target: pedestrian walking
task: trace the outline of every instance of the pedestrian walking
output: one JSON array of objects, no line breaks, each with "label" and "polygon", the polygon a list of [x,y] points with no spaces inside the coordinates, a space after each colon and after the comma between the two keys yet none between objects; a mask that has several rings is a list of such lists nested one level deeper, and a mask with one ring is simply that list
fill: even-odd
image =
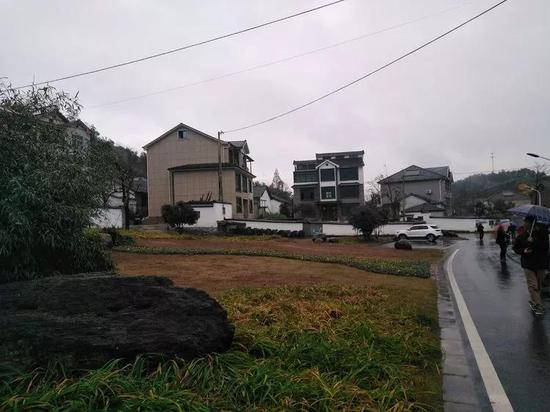
[{"label": "pedestrian walking", "polygon": [[480,242],[484,241],[483,240],[484,234],[484,227],[482,223],[480,222],[478,223],[477,224],[477,230],[479,237]]},{"label": "pedestrian walking", "polygon": [[541,298],[541,291],[548,266],[549,254],[549,247],[548,228],[546,225],[538,224],[532,216],[527,216],[524,221],[524,230],[522,234],[517,237],[514,243],[514,251],[521,255],[521,265],[524,270],[530,297],[530,302],[531,309],[535,315],[540,316],[544,315],[544,309]]},{"label": "pedestrian walking", "polygon": [[503,225],[498,225],[496,232],[496,242],[500,247],[500,258],[501,262],[506,260],[506,255],[507,249],[509,242],[509,237],[505,230]]},{"label": "pedestrian walking", "polygon": [[508,235],[509,235],[512,242],[515,240],[517,228],[516,224],[514,222],[510,222],[510,223],[507,230]]}]

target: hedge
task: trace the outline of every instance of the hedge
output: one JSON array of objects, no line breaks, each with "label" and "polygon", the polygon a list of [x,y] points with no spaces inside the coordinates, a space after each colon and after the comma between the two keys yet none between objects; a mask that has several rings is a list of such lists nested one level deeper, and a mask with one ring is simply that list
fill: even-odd
[{"label": "hedge", "polygon": [[408,261],[373,259],[364,259],[341,256],[298,255],[274,250],[257,250],[218,248],[207,249],[185,248],[165,248],[126,246],[124,247],[115,247],[113,250],[121,252],[144,254],[187,255],[225,255],[248,256],[273,257],[315,262],[340,264],[366,271],[377,273],[424,278],[428,278],[431,276],[430,263],[426,261]]}]

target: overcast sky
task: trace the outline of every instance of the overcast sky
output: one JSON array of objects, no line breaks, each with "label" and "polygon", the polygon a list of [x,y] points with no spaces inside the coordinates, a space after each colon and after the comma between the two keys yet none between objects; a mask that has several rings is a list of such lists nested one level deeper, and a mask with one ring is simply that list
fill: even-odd
[{"label": "overcast sky", "polygon": [[[292,184],[292,160],[313,158],[316,152],[365,150],[366,180],[415,164],[424,167],[449,165],[458,180],[467,172],[491,170],[490,152],[495,153],[495,170],[535,165],[524,153],[528,151],[550,156],[550,0],[510,0],[497,9],[416,54],[334,96],[284,118],[245,131],[223,136],[228,140],[247,139],[255,162],[252,169],[260,180],[270,181],[276,167],[287,184]],[[57,83],[57,87],[73,94],[77,92],[84,107],[80,118],[116,142],[137,149],[181,122],[215,136],[218,130],[228,130],[259,121],[324,94],[382,65],[492,5],[494,1],[424,0],[347,0],[342,3],[259,30],[142,63]],[[329,2],[325,0],[263,0],[83,1],[0,0],[0,77],[7,76],[14,86],[42,81],[156,53],[251,26]],[[401,27],[286,62],[199,85],[116,104],[108,103],[204,80],[295,55],[398,25]]]}]

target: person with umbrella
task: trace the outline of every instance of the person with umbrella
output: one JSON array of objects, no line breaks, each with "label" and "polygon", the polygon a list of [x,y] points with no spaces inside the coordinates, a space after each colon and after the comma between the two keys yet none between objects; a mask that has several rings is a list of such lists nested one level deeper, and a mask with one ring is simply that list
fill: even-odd
[{"label": "person with umbrella", "polygon": [[542,288],[549,262],[549,247],[548,228],[547,226],[550,222],[550,209],[532,205],[525,205],[508,210],[513,213],[525,216],[524,223],[524,231],[521,235],[517,237],[514,243],[514,251],[521,256],[521,265],[524,270],[530,297],[530,302],[531,309],[535,315],[540,316],[544,315],[544,308],[542,304],[541,293]]}]

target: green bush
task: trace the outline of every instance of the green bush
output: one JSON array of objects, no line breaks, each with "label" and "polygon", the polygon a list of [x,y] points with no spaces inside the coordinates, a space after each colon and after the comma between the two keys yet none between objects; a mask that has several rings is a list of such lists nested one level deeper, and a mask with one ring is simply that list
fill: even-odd
[{"label": "green bush", "polygon": [[171,204],[166,204],[162,206],[161,210],[161,214],[164,221],[174,228],[180,233],[183,231],[185,225],[194,225],[198,221],[199,217],[199,212],[195,211],[190,205],[184,202],[180,201],[173,205]]},{"label": "green bush", "polygon": [[132,245],[136,242],[134,240],[131,236],[123,234],[122,234],[120,230],[114,227],[109,227],[111,228],[105,228],[101,231],[108,234],[111,236],[113,242],[113,246],[127,246]]},{"label": "green bush", "polygon": [[101,206],[101,198],[105,191],[102,158],[95,158],[95,139],[87,149],[76,147],[68,138],[68,122],[61,120],[67,117],[73,120],[78,114],[79,106],[76,101],[50,87],[33,88],[23,93],[0,85],[0,282],[27,279],[59,273],[70,273],[101,269],[108,265],[101,250],[93,239],[85,236],[84,232],[96,210]]}]

